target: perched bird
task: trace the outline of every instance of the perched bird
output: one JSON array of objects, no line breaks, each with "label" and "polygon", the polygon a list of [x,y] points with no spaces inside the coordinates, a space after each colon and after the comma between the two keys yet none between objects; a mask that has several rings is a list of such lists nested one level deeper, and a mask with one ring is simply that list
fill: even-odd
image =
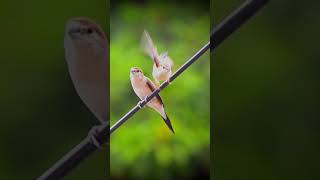
[{"label": "perched bird", "polygon": [[[153,83],[149,78],[145,77],[141,69],[137,67],[133,67],[130,71],[130,78],[133,89],[137,96],[142,100],[144,100],[156,89],[154,84]],[[165,122],[169,129],[174,133],[174,131],[171,123],[170,120],[165,111],[163,102],[160,96],[161,95],[157,95],[147,103],[147,107],[148,106],[152,108],[160,114]]]},{"label": "perched bird", "polygon": [[153,70],[152,74],[155,81],[158,86],[160,85],[159,81],[164,81],[169,80],[170,77],[172,73],[173,62],[169,56],[168,57],[168,52],[163,53],[159,55],[157,49],[152,40],[148,32],[145,30],[142,37],[141,41],[141,45],[144,51],[151,57],[154,62],[153,66]]},{"label": "perched bird", "polygon": [[109,47],[106,36],[100,26],[95,23],[91,20],[86,18],[75,18],[69,20],[66,24],[64,43],[65,53],[65,57],[68,67],[69,72],[75,88],[78,94],[84,103],[100,122],[104,122],[108,120],[109,112]]}]

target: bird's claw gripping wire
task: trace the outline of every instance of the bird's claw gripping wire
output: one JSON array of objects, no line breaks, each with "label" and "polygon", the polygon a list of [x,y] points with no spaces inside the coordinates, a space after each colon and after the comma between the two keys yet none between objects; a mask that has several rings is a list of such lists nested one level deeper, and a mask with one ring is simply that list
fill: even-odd
[{"label": "bird's claw gripping wire", "polygon": [[99,139],[98,134],[97,136],[98,127],[100,126],[95,126],[91,128],[88,134],[88,137],[91,143],[92,144],[98,148],[98,149],[102,149],[103,148],[108,144],[107,142],[103,142],[100,140]]},{"label": "bird's claw gripping wire", "polygon": [[146,105],[147,101],[148,96],[147,96],[142,100],[137,103],[139,104],[137,104],[140,109],[143,107],[142,104],[145,103]]},{"label": "bird's claw gripping wire", "polygon": [[172,83],[169,77],[166,81],[168,84],[169,85],[173,84]]}]

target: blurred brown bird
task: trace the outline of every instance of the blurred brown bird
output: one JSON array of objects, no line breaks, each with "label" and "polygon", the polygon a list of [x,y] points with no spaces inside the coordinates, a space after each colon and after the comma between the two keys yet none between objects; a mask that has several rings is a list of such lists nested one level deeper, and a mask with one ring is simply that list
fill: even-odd
[{"label": "blurred brown bird", "polygon": [[105,34],[100,26],[88,18],[75,18],[69,20],[66,24],[64,43],[65,55],[70,75],[77,93],[89,109],[97,118],[101,122],[106,122],[109,118],[109,53],[109,45]]}]

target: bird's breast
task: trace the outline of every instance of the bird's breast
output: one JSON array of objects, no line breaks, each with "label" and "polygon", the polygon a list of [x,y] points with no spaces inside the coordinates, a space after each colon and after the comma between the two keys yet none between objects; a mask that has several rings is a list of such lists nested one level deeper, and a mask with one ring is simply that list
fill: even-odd
[{"label": "bird's breast", "polygon": [[154,66],[152,74],[154,78],[159,79],[157,80],[162,80],[162,81],[166,80],[170,77],[171,73],[171,71],[166,71],[166,70],[155,67]]},{"label": "bird's breast", "polygon": [[141,100],[145,98],[145,96],[146,96],[152,93],[152,92],[145,82],[141,82],[137,80],[132,80],[131,83],[132,81],[132,86],[134,91],[136,94]]}]

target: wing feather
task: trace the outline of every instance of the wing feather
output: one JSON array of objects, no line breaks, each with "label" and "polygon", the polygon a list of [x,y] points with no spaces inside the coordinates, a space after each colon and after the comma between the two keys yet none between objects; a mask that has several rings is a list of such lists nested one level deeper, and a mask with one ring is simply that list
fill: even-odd
[{"label": "wing feather", "polygon": [[160,64],[159,61],[159,57],[156,46],[154,44],[149,34],[145,29],[141,40],[141,46],[145,53],[147,53],[152,59],[156,65],[158,68]]},{"label": "wing feather", "polygon": [[[156,90],[156,88],[152,81],[148,78],[147,79],[147,84],[151,91],[154,92],[152,91]],[[161,96],[159,94],[155,96],[156,99],[160,101],[160,103],[164,106]]]}]

